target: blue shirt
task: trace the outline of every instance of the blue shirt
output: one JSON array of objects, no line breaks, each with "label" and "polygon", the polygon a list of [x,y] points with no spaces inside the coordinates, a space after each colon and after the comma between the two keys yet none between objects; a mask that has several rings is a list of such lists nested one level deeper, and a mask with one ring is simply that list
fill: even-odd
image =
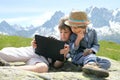
[{"label": "blue shirt", "polygon": [[70,44],[69,42],[70,47],[70,51],[71,57],[75,55],[76,54],[81,53],[87,48],[92,49],[94,53],[97,53],[99,49],[98,38],[97,40],[97,35],[96,31],[92,28],[87,27],[86,30],[86,32],[83,39],[81,40],[78,47],[75,47],[74,45],[75,39],[76,41],[77,35],[76,34],[72,34],[70,38]]}]

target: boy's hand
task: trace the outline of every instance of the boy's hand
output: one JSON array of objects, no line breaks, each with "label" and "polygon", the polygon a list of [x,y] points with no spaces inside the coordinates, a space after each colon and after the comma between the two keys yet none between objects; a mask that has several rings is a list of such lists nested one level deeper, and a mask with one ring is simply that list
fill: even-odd
[{"label": "boy's hand", "polygon": [[70,49],[68,44],[65,44],[64,47],[65,48],[60,50],[60,54],[64,54],[64,56],[65,58],[68,53]]},{"label": "boy's hand", "polygon": [[32,47],[35,48],[37,47],[37,45],[35,40],[34,38],[31,42]]},{"label": "boy's hand", "polygon": [[51,36],[47,37],[55,40],[57,40],[55,37]]},{"label": "boy's hand", "polygon": [[85,49],[83,55],[83,56],[87,56],[89,54],[93,52],[93,50],[91,49]]},{"label": "boy's hand", "polygon": [[84,38],[84,32],[82,31],[77,34],[77,35],[80,39],[80,40]]},{"label": "boy's hand", "polygon": [[84,34],[82,30],[81,32],[77,33],[77,37],[75,41],[75,47],[78,47],[80,42],[84,37]]}]

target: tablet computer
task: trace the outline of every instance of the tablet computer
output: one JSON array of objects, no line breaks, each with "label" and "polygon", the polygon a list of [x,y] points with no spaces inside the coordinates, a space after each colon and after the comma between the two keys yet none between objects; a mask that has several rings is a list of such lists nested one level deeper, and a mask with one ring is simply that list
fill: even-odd
[{"label": "tablet computer", "polygon": [[52,38],[47,37],[38,35],[35,35],[36,45],[37,43],[37,48],[35,49],[35,53],[39,55],[41,55],[47,58],[52,58],[54,60],[58,60],[63,61],[64,59],[64,55],[62,54],[60,54],[60,49],[63,49],[64,47],[65,42]]}]

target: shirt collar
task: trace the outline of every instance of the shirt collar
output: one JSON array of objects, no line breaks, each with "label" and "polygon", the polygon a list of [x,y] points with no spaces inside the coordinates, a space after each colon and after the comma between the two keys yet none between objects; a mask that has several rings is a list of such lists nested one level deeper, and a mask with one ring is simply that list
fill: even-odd
[{"label": "shirt collar", "polygon": [[86,33],[88,33],[89,29],[90,28],[86,27]]}]

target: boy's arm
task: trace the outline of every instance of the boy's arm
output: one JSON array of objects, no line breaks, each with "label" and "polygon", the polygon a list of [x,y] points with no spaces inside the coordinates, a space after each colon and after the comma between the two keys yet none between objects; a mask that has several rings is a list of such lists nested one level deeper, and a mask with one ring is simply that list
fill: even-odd
[{"label": "boy's arm", "polygon": [[81,32],[77,34],[77,37],[74,44],[75,45],[73,46],[78,48],[81,40],[84,38],[84,34],[85,33]]},{"label": "boy's arm", "polygon": [[91,48],[94,53],[97,53],[99,50],[100,44],[99,46],[97,35],[96,31],[94,29],[94,35],[93,46]]},{"label": "boy's arm", "polygon": [[[92,48],[88,48],[84,50],[84,54],[83,55],[85,56],[92,53],[96,54],[98,52],[99,48],[98,39],[97,38],[97,34],[95,30],[93,30],[91,36],[94,36],[89,38],[93,40],[89,40],[93,42],[89,42],[92,44],[91,47]],[[90,45],[90,44],[89,43],[89,45]]]},{"label": "boy's arm", "polygon": [[55,68],[61,68],[59,67],[63,66],[65,60],[66,62],[66,58],[68,57],[66,57],[69,51],[69,45],[67,44],[65,44],[63,49],[60,50],[60,54],[63,54],[64,56],[64,61],[62,61],[56,60],[53,65]]},{"label": "boy's arm", "polygon": [[66,57],[68,53],[70,50],[69,45],[67,44],[65,44],[63,49],[60,50],[60,54],[63,54],[65,59],[66,59]]},{"label": "boy's arm", "polygon": [[82,33],[78,33],[77,35],[73,34],[70,38],[70,40],[71,40],[69,44],[70,46],[70,52],[73,53],[79,48],[80,41],[83,39],[84,35],[83,31]]}]

